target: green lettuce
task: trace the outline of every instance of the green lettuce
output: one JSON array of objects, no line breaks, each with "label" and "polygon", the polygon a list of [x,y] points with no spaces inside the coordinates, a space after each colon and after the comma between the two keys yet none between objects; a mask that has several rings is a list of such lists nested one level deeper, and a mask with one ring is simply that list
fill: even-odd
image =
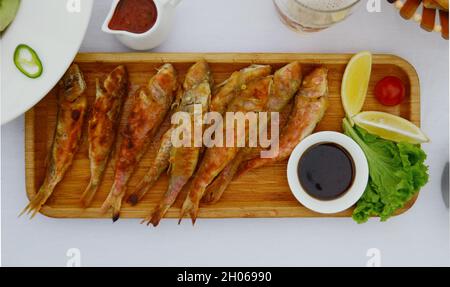
[{"label": "green lettuce", "polygon": [[379,216],[381,221],[385,221],[395,213],[395,211],[401,208],[419,192],[420,188],[424,186],[428,181],[428,168],[424,163],[426,155],[419,145],[415,145],[407,143],[397,143],[382,139],[356,126],[352,127],[348,120],[344,118],[343,128],[346,135],[350,137],[361,147],[365,154],[369,165],[369,180],[365,192],[358,202],[352,216],[355,221],[359,223],[364,223],[372,216]]}]

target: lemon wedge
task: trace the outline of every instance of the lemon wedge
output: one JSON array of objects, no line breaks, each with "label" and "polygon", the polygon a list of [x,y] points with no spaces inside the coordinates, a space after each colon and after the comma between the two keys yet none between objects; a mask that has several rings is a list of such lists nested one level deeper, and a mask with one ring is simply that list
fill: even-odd
[{"label": "lemon wedge", "polygon": [[361,110],[365,101],[371,73],[372,65],[372,54],[366,50],[353,56],[347,65],[343,77],[341,89],[341,95],[343,107],[350,122],[354,115],[358,114]]},{"label": "lemon wedge", "polygon": [[423,143],[429,141],[428,137],[415,125],[409,121],[400,117],[388,113],[375,111],[365,111],[367,112],[362,112],[353,117],[353,120],[355,124],[363,128],[369,132],[385,139],[397,142],[405,142],[415,144]]}]

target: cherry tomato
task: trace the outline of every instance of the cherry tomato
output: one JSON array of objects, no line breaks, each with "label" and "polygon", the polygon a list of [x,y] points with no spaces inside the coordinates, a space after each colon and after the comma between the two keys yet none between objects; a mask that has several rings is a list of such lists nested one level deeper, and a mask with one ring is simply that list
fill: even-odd
[{"label": "cherry tomato", "polygon": [[376,84],[375,91],[375,96],[380,103],[386,106],[394,106],[400,104],[404,100],[405,96],[405,87],[403,83],[399,78],[392,76],[387,76],[381,80]]}]

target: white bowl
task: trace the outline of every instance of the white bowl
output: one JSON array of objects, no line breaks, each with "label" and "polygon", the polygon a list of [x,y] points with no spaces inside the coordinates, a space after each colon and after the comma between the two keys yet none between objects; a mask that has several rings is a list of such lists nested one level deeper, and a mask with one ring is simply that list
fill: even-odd
[{"label": "white bowl", "polygon": [[[328,214],[337,213],[346,210],[355,204],[364,193],[368,181],[369,173],[367,160],[364,153],[357,143],[347,136],[337,132],[326,131],[316,133],[306,138],[298,144],[291,154],[288,164],[287,173],[288,183],[293,194],[300,203],[311,210],[321,213]],[[339,197],[332,200],[320,200],[313,197],[304,190],[300,182],[298,175],[298,164],[302,155],[309,147],[321,143],[334,143],[345,149],[353,159],[355,171],[353,183],[349,190]]]}]

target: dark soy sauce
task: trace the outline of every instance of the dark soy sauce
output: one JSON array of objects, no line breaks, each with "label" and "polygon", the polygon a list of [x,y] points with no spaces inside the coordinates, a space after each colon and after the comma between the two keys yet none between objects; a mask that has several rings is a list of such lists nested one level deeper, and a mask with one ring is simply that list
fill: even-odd
[{"label": "dark soy sauce", "polygon": [[334,143],[321,143],[310,147],[304,152],[299,161],[298,168],[298,177],[303,188],[308,194],[317,199],[322,200],[331,200],[339,197],[349,190],[353,183],[355,173],[354,170],[355,169],[353,159],[345,149],[339,145]]}]

